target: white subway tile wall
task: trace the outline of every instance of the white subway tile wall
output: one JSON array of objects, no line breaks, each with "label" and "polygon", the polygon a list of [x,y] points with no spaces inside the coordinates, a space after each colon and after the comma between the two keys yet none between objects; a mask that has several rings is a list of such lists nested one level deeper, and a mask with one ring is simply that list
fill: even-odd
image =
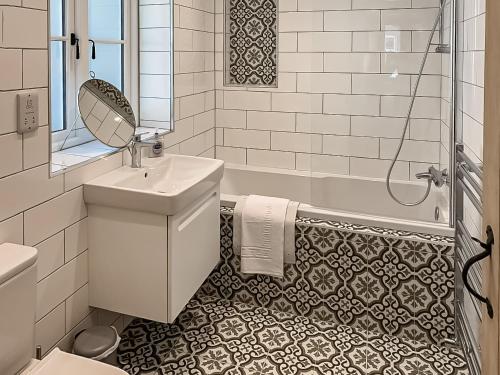
[{"label": "white subway tile wall", "polygon": [[[56,345],[65,350],[70,350],[75,333],[91,325],[100,324],[114,324],[119,332],[131,321],[131,317],[88,307],[88,279],[87,210],[83,200],[82,184],[123,164],[123,154],[117,154],[49,179],[48,151],[49,147],[47,52],[47,0],[0,0],[0,17],[4,22],[0,32],[0,111],[2,115],[0,122],[0,242],[10,242],[35,246],[39,251],[37,280],[36,344],[41,346],[44,354]],[[177,95],[176,102],[178,122],[176,132],[164,138],[169,151],[213,157],[215,137],[214,132],[215,111],[214,82],[214,5],[212,0],[179,0],[176,6],[177,49],[175,53],[178,77],[189,77],[188,91]],[[142,55],[141,64],[143,85],[153,90],[152,96],[158,96],[157,100],[167,98],[168,86],[157,84],[164,81],[171,67],[154,64],[160,59],[164,60],[170,49],[169,40],[143,37],[143,49],[148,49],[147,44],[154,41],[159,45],[150,47],[154,52]],[[27,91],[39,93],[40,99],[40,127],[37,132],[21,136],[16,133],[17,109],[16,94]],[[150,32],[156,31],[165,20],[152,13]],[[145,73],[158,74],[153,86]],[[168,5],[168,0],[153,1],[158,6]]]},{"label": "white subway tile wall", "polygon": [[[224,87],[223,82],[223,33],[223,16],[224,0],[216,0],[215,16],[216,76],[216,122],[217,134],[216,157],[235,163],[371,177],[383,177],[401,132],[425,46],[439,6],[439,0],[282,0],[279,4],[279,33],[278,88],[264,88]],[[440,131],[443,71],[442,55],[431,49],[412,115],[411,126],[405,137],[410,141],[404,148],[394,178],[405,180],[411,179],[411,173],[427,167],[428,163],[439,164],[442,138],[449,138]]]},{"label": "white subway tile wall", "polygon": [[174,37],[174,58],[175,132],[164,137],[167,152],[211,157],[215,157],[215,73],[214,69],[215,27],[215,0],[174,0],[174,24],[175,28]]}]

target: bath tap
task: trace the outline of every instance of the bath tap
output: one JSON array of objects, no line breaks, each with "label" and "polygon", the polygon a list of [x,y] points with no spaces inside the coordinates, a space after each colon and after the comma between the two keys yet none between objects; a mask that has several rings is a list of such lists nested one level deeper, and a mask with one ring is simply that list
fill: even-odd
[{"label": "bath tap", "polygon": [[441,170],[443,171],[437,170],[434,166],[430,166],[427,172],[423,172],[415,174],[416,179],[424,179],[432,181],[435,185],[437,187],[441,187],[445,184],[447,184],[449,179],[447,178],[449,177],[447,169]]},{"label": "bath tap", "polygon": [[131,167],[134,168],[141,168],[142,164],[142,152],[141,152],[143,147],[151,147],[156,143],[152,141],[142,141],[141,139],[141,135],[139,134],[135,135],[133,140],[130,145],[129,148],[131,155],[132,160],[131,163]]}]

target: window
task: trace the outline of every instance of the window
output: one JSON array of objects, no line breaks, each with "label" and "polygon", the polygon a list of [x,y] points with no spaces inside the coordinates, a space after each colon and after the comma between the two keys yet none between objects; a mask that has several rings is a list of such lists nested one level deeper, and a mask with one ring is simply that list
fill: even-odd
[{"label": "window", "polygon": [[53,149],[58,150],[66,138],[65,148],[85,143],[94,140],[93,136],[86,130],[78,115],[77,102],[77,93],[80,85],[91,77],[90,72],[94,73],[95,77],[111,82],[130,98],[131,77],[130,44],[130,18],[131,0],[50,0],[50,75],[51,121]]}]

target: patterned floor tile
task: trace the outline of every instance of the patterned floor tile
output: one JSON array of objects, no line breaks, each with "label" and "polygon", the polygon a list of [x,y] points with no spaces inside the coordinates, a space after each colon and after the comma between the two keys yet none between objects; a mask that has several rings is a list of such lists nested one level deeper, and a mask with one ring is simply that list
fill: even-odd
[{"label": "patterned floor tile", "polygon": [[390,375],[467,375],[465,362],[459,351],[423,344],[417,347],[407,340],[384,334],[373,335],[367,340],[366,335],[349,326],[318,320],[252,305],[219,299],[198,293],[188,305],[174,324],[163,324],[140,319],[134,320],[123,333],[118,352],[118,364],[130,374],[139,375],[153,374],[162,375],[201,375],[212,374],[235,375],[318,375],[322,374],[341,375],[345,374],[354,375],[379,374]]}]

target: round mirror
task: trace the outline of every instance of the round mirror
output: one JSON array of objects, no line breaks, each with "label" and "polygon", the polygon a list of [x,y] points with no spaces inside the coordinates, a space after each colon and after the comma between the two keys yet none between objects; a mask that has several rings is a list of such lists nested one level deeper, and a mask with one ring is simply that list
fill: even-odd
[{"label": "round mirror", "polygon": [[131,141],[135,133],[136,126],[136,122],[132,107],[121,91],[111,84],[105,81],[98,79],[90,79],[81,85],[78,95],[78,108],[83,122],[88,129],[96,138],[107,146],[119,148],[127,146]]}]

